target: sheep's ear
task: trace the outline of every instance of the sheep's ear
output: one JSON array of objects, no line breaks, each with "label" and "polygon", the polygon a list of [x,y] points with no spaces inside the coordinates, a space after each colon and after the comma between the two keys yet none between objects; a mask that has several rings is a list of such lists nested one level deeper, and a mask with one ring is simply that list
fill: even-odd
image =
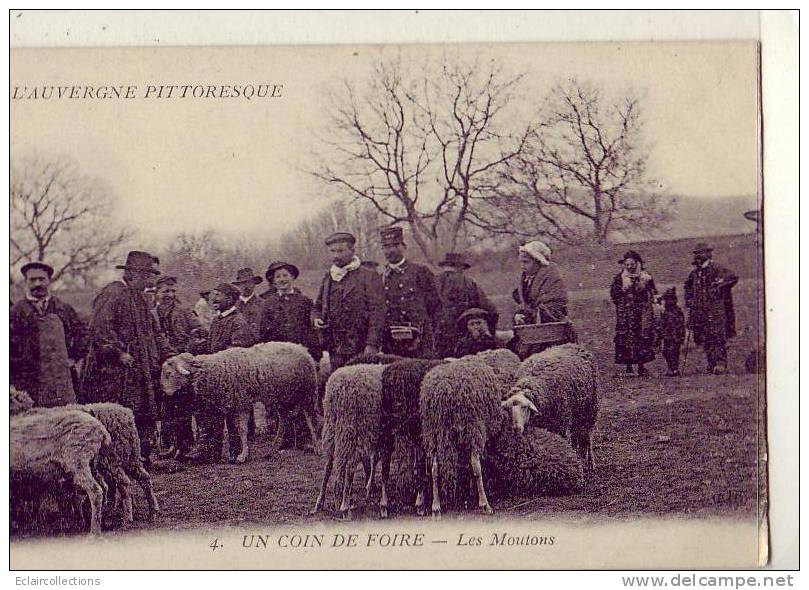
[{"label": "sheep's ear", "polygon": [[528,409],[535,413],[538,413],[538,410],[534,404],[530,399],[527,398],[525,399]]},{"label": "sheep's ear", "polygon": [[507,408],[511,406],[511,398],[504,400],[501,401],[501,406],[505,408]]}]

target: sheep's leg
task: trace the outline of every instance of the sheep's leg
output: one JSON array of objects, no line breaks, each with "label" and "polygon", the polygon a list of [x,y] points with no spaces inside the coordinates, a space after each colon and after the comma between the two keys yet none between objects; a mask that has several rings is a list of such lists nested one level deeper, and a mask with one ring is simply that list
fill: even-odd
[{"label": "sheep's leg", "polygon": [[384,519],[388,517],[388,503],[387,486],[389,479],[390,469],[393,450],[391,440],[391,444],[386,443],[383,447],[381,453],[381,475],[380,510],[380,518]]},{"label": "sheep's leg", "polygon": [[328,484],[331,474],[333,463],[333,449],[329,449],[325,457],[323,474],[319,493],[314,507],[310,512],[310,514],[315,514],[319,512],[323,509]]},{"label": "sheep's leg", "polygon": [[90,504],[91,515],[90,516],[90,534],[99,534],[101,531],[101,521],[100,517],[103,500],[103,490],[93,475],[88,462],[88,464],[76,465],[73,477],[74,484],[86,493]]},{"label": "sheep's leg", "polygon": [[476,480],[478,496],[478,505],[481,510],[487,514],[491,514],[494,512],[486,496],[482,474],[482,470],[479,453],[477,452],[472,452],[470,459],[472,470]]},{"label": "sheep's leg", "polygon": [[340,508],[341,517],[346,520],[351,520],[351,508],[352,510],[351,502],[352,490],[355,468],[346,466],[346,469],[343,475],[343,485],[342,500]]},{"label": "sheep's leg", "polygon": [[437,454],[432,457],[431,475],[432,473],[432,517],[437,520],[441,518],[441,508],[439,490],[439,464]]},{"label": "sheep's leg", "polygon": [[239,455],[236,457],[235,462],[238,464],[243,464],[247,459],[249,454],[248,435],[248,424],[250,416],[250,412],[240,412],[237,416],[236,422],[241,448]]},{"label": "sheep's leg", "polygon": [[313,424],[312,419],[308,411],[303,410],[303,415],[308,429],[310,433],[311,438],[314,451],[316,455],[321,455],[320,441],[315,428]]},{"label": "sheep's leg", "polygon": [[373,490],[376,464],[376,454],[373,452],[370,458],[367,457],[363,458],[363,466],[366,479],[366,501],[370,498]]},{"label": "sheep's leg", "polygon": [[273,445],[272,454],[278,453],[283,445],[284,439],[286,435],[287,423],[287,417],[279,412],[278,421],[278,428],[276,434],[275,440]]},{"label": "sheep's leg", "polygon": [[115,493],[120,494],[120,498],[123,506],[122,521],[122,526],[126,527],[133,522],[134,518],[133,513],[133,502],[131,494],[131,481],[122,468],[119,466],[115,468],[112,477],[115,482]]},{"label": "sheep's leg", "polygon": [[427,475],[427,469],[426,456],[420,443],[416,443],[414,470],[414,481],[416,485],[417,492],[416,496],[415,505],[416,512],[418,516],[424,516],[426,513],[426,495],[425,491]]},{"label": "sheep's leg", "polygon": [[154,493],[151,478],[148,472],[139,464],[136,469],[130,472],[129,475],[140,484],[144,492],[146,498],[148,509],[148,516],[149,522],[154,522],[159,512],[159,507],[157,499]]}]

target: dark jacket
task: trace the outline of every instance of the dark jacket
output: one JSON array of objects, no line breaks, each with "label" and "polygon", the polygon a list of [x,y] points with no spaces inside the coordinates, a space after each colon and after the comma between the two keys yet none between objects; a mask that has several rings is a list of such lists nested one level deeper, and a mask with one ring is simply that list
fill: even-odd
[{"label": "dark jacket", "polygon": [[735,312],[731,291],[738,281],[738,276],[722,266],[712,261],[705,267],[697,268],[691,271],[684,285],[685,304],[689,309],[688,325],[692,329],[695,343],[700,344],[712,341],[724,342],[728,338],[735,336]]},{"label": "dark jacket", "polygon": [[[137,419],[146,420],[157,417],[157,403],[160,398],[158,379],[162,362],[171,352],[158,330],[156,321],[142,292],[132,288],[117,280],[103,288],[93,303],[93,318],[90,325],[91,343],[85,368],[82,374],[82,397],[84,402],[116,402],[133,410]],[[133,367],[126,367],[119,358],[124,353],[129,353],[134,359]]]},{"label": "dark jacket", "polygon": [[685,338],[685,318],[682,310],[678,305],[666,306],[661,316],[658,337],[659,341],[665,342],[682,344]]},{"label": "dark jacket", "polygon": [[255,293],[246,304],[240,297],[237,303],[237,309],[239,310],[250,325],[254,332],[255,337],[257,338],[259,333],[261,321],[263,316],[264,300],[260,297],[258,293]]},{"label": "dark jacket", "polygon": [[441,303],[441,308],[437,319],[435,341],[437,357],[454,356],[455,347],[459,340],[465,336],[465,331],[459,328],[457,322],[460,315],[470,308],[480,308],[490,312],[489,328],[492,333],[496,330],[498,313],[496,309],[476,282],[462,273],[448,271],[440,274],[437,283],[438,292]]},{"label": "dark jacket", "polygon": [[197,332],[202,329],[200,324],[193,312],[176,303],[169,307],[158,304],[155,308],[155,316],[162,334],[166,339],[171,349],[172,353],[177,354],[184,352],[196,353],[192,332]]},{"label": "dark jacket", "polygon": [[[42,401],[36,399],[39,386],[40,366],[39,320],[41,317],[35,306],[26,298],[11,306],[9,322],[10,330],[10,383],[32,395],[40,406]],[[87,344],[86,328],[73,308],[56,297],[51,296],[44,311],[45,316],[52,314],[58,317],[63,327],[66,352],[69,359],[77,362],[86,354]]]},{"label": "dark jacket", "polygon": [[323,347],[331,353],[345,357],[350,357],[363,352],[366,346],[380,347],[384,320],[384,304],[380,275],[364,266],[350,272],[339,282],[334,281],[328,272],[323,279],[312,312],[312,319],[321,319],[327,324],[327,328],[321,331]]},{"label": "dark jacket", "polygon": [[267,291],[261,295],[264,301],[264,311],[260,325],[259,336],[260,341],[265,342],[275,341],[292,342],[305,346],[316,360],[321,359],[322,353],[318,337],[312,325],[311,315],[314,302],[295,288],[292,294],[280,294],[275,290]]},{"label": "dark jacket", "polygon": [[[385,317],[386,331],[384,335],[383,351],[404,356],[428,358],[434,356],[434,343],[435,319],[441,307],[441,303],[433,273],[426,266],[406,261],[399,270],[386,265],[383,277],[383,289],[385,300]],[[412,325],[421,331],[421,341],[414,347],[393,340],[390,336],[390,327],[404,325]]]},{"label": "dark jacket", "polygon": [[622,364],[646,363],[653,360],[655,355],[656,331],[653,303],[657,292],[653,278],[645,271],[636,279],[629,279],[625,286],[622,272],[617,274],[613,281],[610,292],[611,298],[616,308],[616,323],[614,340],[615,348],[615,363]]},{"label": "dark jacket", "polygon": [[252,327],[238,308],[225,316],[219,315],[215,316],[210,329],[208,341],[208,348],[207,352],[211,354],[233,347],[252,347],[256,342],[255,332]]},{"label": "dark jacket", "polygon": [[522,275],[519,287],[512,292],[512,298],[519,304],[516,312],[525,315],[528,323],[543,323],[563,321],[567,316],[567,308],[568,298],[566,288],[556,265],[552,263],[541,267],[534,275]]},{"label": "dark jacket", "polygon": [[467,335],[460,339],[455,346],[453,353],[454,357],[459,358],[467,355],[476,354],[483,351],[496,349],[498,347],[495,337],[492,335],[484,336],[479,339],[475,339]]}]

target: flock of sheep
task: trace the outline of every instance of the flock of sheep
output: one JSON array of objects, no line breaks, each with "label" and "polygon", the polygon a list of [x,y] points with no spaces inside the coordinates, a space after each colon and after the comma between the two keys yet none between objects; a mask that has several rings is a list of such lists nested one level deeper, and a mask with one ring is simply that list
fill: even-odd
[{"label": "flock of sheep", "polygon": [[[164,393],[171,396],[184,386],[192,386],[197,400],[225,415],[238,429],[243,451],[234,460],[241,464],[249,459],[247,422],[257,400],[279,417],[278,442],[289,422],[301,413],[323,456],[322,481],[312,514],[324,510],[332,472],[336,472],[340,517],[351,518],[353,481],[357,466],[364,466],[366,501],[374,490],[376,465],[380,464],[379,516],[389,517],[391,465],[395,454],[406,467],[396,481],[414,501],[417,514],[425,516],[429,497],[432,517],[441,518],[443,498],[460,508],[470,499],[485,513],[493,512],[487,491],[499,495],[558,495],[581,490],[585,473],[594,467],[592,436],[598,413],[598,372],[591,353],[575,343],[553,347],[523,360],[504,348],[461,358],[437,360],[407,359],[383,354],[360,356],[330,374],[325,384],[321,435],[316,427],[319,383],[317,367],[305,348],[296,344],[273,342],[246,348],[234,348],[210,355],[179,355],[164,362],[161,378]],[[106,507],[120,508],[123,526],[133,521],[131,480],[139,482],[145,492],[150,520],[157,516],[158,505],[140,455],[140,443],[132,412],[116,404],[75,405],[55,408],[33,408],[30,396],[11,388],[11,505],[13,510],[36,510],[43,490],[59,497],[61,509],[81,513],[87,499],[91,533],[99,532]]]}]

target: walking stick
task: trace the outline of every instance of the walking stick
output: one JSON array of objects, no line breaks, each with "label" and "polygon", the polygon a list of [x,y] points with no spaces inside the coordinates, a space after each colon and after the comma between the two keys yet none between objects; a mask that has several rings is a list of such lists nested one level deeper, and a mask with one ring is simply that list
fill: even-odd
[{"label": "walking stick", "polygon": [[688,355],[691,336],[691,329],[686,329],[685,349],[683,353],[683,359],[681,373],[684,373],[686,367]]}]

